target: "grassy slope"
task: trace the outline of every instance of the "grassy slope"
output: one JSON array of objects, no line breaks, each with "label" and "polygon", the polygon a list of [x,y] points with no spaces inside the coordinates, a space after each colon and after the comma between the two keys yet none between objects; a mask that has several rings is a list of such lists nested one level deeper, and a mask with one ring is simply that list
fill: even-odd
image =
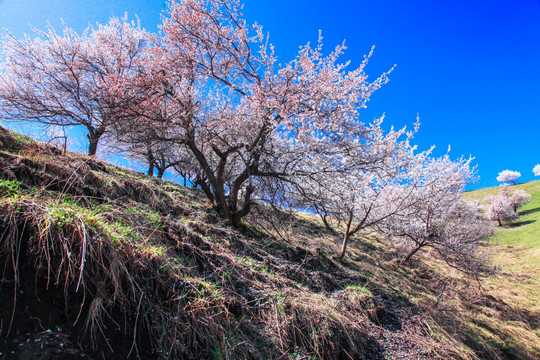
[{"label": "grassy slope", "polygon": [[[540,311],[540,192],[540,180],[512,186],[512,190],[522,189],[532,196],[530,202],[518,209],[520,216],[515,222],[498,229],[495,236],[495,249],[493,253],[493,262],[501,266],[504,274],[510,274],[513,278],[517,279],[515,284],[502,282],[492,281],[502,286],[506,285],[510,293],[516,293],[521,299],[522,305]],[[494,195],[498,192],[498,188],[490,188],[476,191],[469,195],[480,200],[487,195]]]},{"label": "grassy slope", "polygon": [[[127,171],[78,154],[62,154],[56,149],[33,143],[28,138],[0,130],[0,212],[0,266],[5,269],[0,291],[5,301],[0,304],[0,352],[20,350],[13,341],[28,333],[27,339],[60,338],[63,344],[75,344],[69,350],[74,354],[84,353],[91,358],[121,358],[139,352],[140,358],[280,359],[530,359],[540,357],[537,310],[533,291],[538,285],[535,262],[520,242],[505,237],[507,233],[531,228],[532,223],[501,231],[495,260],[504,266],[503,276],[488,280],[482,290],[427,253],[407,267],[396,265],[393,245],[366,233],[354,239],[343,262],[336,261],[340,236],[326,231],[318,219],[307,214],[285,215],[275,229],[261,215],[249,217],[242,230],[233,230],[219,223],[198,192]],[[509,253],[525,256],[518,262],[532,266],[526,273],[507,257]],[[540,190],[526,208],[533,217]],[[532,232],[526,249],[537,249]],[[6,337],[10,318],[14,319],[10,335]],[[20,290],[14,298],[13,283]],[[43,335],[46,328],[58,330]],[[37,300],[42,304],[30,312]],[[13,313],[13,300],[18,300]]]},{"label": "grassy slope", "polygon": [[[491,295],[499,299],[518,311],[524,318],[532,316],[537,318],[540,313],[540,180],[511,186],[511,190],[522,189],[532,196],[530,202],[518,209],[520,216],[515,222],[498,228],[493,240],[493,263],[501,266],[501,272],[499,276],[487,280],[484,285]],[[515,341],[526,347],[536,348],[536,355],[540,348],[540,332],[537,321],[530,324],[508,321],[503,323],[495,316],[485,318],[502,334],[497,340],[503,343],[508,336],[509,342]],[[496,195],[500,189],[495,187],[475,191],[466,195],[472,198],[481,200],[488,195]]]}]

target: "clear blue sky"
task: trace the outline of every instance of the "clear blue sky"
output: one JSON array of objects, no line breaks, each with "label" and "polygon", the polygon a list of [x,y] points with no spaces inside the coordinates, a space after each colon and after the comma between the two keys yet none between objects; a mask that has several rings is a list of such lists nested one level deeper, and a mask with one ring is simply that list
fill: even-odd
[{"label": "clear blue sky", "polygon": [[[363,118],[366,122],[386,112],[386,126],[411,125],[419,112],[422,124],[417,141],[421,148],[437,145],[437,154],[443,154],[450,144],[452,157],[473,155],[482,179],[473,187],[497,186],[496,176],[499,171],[509,169],[522,172],[521,181],[533,180],[532,167],[540,161],[540,0],[459,0],[451,1],[417,0],[286,0],[245,0],[245,14],[249,21],[259,21],[269,33],[280,59],[285,62],[292,58],[300,45],[317,39],[318,30],[322,29],[328,51],[345,38],[349,47],[345,58],[352,61],[352,66],[358,65],[371,46],[376,45],[376,51],[366,71],[374,77],[397,63],[397,68],[391,75],[391,82],[373,95]],[[0,26],[5,27],[18,36],[30,31],[28,23],[42,29],[48,21],[59,28],[60,17],[77,30],[83,30],[89,23],[106,22],[110,16],[138,15],[146,30],[156,31],[166,1],[44,0],[0,0]]]}]

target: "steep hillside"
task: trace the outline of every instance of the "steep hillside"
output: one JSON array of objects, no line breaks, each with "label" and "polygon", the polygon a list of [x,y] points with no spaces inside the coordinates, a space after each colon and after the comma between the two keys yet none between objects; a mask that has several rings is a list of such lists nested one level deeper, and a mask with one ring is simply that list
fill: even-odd
[{"label": "steep hillside", "polygon": [[[531,288],[539,285],[534,270],[504,267],[501,276],[481,284],[463,277],[428,252],[408,266],[398,265],[392,245],[372,234],[361,234],[354,238],[343,262],[336,259],[340,235],[329,232],[317,218],[307,214],[280,214],[279,223],[268,224],[268,210],[262,207],[237,230],[223,225],[198,191],[109,165],[96,159],[59,150],[0,128],[0,265],[3,270],[0,310],[0,358],[11,359],[158,359],[531,359],[540,357],[539,314]],[[495,246],[495,261],[511,263],[504,256],[523,242],[500,239]],[[539,205],[529,204],[526,223],[521,227],[532,226]],[[508,299],[505,287],[517,292]],[[531,239],[530,248],[539,249]]]}]

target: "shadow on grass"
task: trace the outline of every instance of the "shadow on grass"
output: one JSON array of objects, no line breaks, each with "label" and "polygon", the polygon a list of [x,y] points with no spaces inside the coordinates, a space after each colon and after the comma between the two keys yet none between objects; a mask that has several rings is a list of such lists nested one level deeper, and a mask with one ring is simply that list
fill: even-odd
[{"label": "shadow on grass", "polygon": [[[478,317],[471,320],[475,325],[485,329],[496,336],[493,342],[484,343],[481,341],[475,344],[471,344],[473,348],[481,347],[486,345],[490,346],[486,350],[493,353],[496,356],[487,358],[508,359],[523,359],[538,358],[538,348],[531,348],[524,344],[501,341],[495,339],[507,339],[516,327],[524,329],[538,329],[540,325],[540,315],[536,312],[506,303],[506,302],[490,295],[475,298],[474,304],[467,304],[472,309],[477,312],[483,313],[488,316],[482,317]],[[512,326],[500,325],[512,323]],[[492,315],[494,309],[497,315]]]},{"label": "shadow on grass", "polygon": [[538,208],[529,209],[521,211],[519,211],[520,216],[531,214],[535,213],[540,212],[540,207],[536,207]]},{"label": "shadow on grass", "polygon": [[507,225],[506,226],[506,227],[511,228],[515,228],[523,226],[536,222],[536,220],[527,220],[525,221],[519,221],[511,223]]}]

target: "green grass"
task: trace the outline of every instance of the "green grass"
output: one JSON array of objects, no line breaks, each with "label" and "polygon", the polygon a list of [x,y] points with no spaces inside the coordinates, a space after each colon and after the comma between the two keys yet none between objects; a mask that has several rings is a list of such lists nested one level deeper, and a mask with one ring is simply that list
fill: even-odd
[{"label": "green grass", "polygon": [[[529,202],[517,210],[520,214],[518,219],[512,223],[502,227],[498,227],[494,237],[495,247],[494,262],[502,266],[504,271],[520,273],[526,277],[531,277],[537,280],[538,287],[535,291],[536,294],[540,294],[540,255],[540,180],[516,185],[510,187],[511,191],[522,189],[532,196]],[[469,197],[481,200],[488,195],[496,195],[500,189],[496,187],[475,191],[467,194]],[[539,295],[536,299],[540,299]]]},{"label": "green grass", "polygon": [[[493,278],[487,279],[483,284],[485,288],[491,295],[524,314],[529,314],[522,317],[533,316],[537,317],[540,312],[540,180],[511,186],[511,191],[522,189],[531,195],[530,202],[518,209],[520,216],[512,223],[497,228],[493,237],[492,254],[492,262],[501,267],[500,274]],[[517,322],[500,321],[499,317],[495,315],[482,315],[482,322],[495,330],[490,332],[486,329],[490,337],[497,338],[504,344],[514,343],[519,345],[523,348],[529,348],[532,353],[540,354],[540,330]],[[499,187],[476,190],[466,194],[467,197],[482,200],[488,195],[494,195],[498,193]],[[517,355],[518,359],[524,357]]]},{"label": "green grass", "polygon": [[11,196],[18,193],[21,189],[22,182],[21,182],[17,180],[12,180],[0,179],[0,195],[5,196]]},{"label": "green grass", "polygon": [[37,142],[28,136],[17,132],[13,130],[8,130],[9,132],[16,140],[18,142],[21,144],[34,144]]},{"label": "green grass", "polygon": [[[512,230],[514,235],[510,231],[507,236],[506,232],[501,232],[498,234],[502,242],[509,243],[516,242],[525,243],[533,247],[540,247],[540,221],[537,221],[540,215],[540,181],[534,181],[510,186],[510,191],[521,189],[531,195],[530,202],[524,205],[518,209],[520,216],[518,220],[511,226],[506,228],[506,230]],[[496,195],[499,191],[499,187],[493,187],[465,193],[467,197],[479,200],[483,200],[488,195]]]}]

